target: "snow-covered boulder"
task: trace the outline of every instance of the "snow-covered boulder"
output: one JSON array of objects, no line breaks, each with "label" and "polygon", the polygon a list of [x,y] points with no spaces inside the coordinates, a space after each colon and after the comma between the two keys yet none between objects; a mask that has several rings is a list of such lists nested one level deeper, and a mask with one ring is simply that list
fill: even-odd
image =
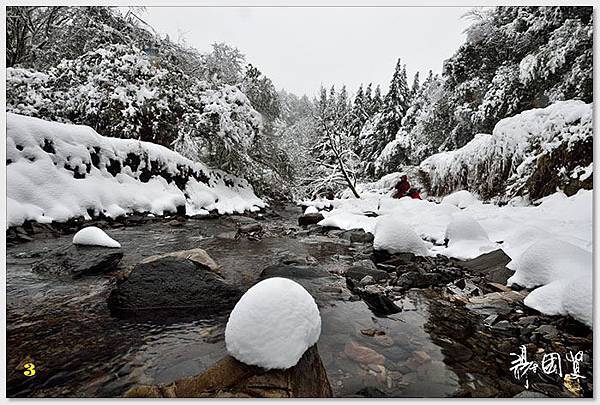
[{"label": "snow-covered boulder", "polygon": [[243,363],[269,369],[286,369],[296,365],[306,350],[317,342],[321,331],[321,320],[318,308],[313,298],[300,284],[286,278],[274,277],[262,281],[250,288],[240,299],[229,316],[225,332],[225,341],[228,353]]},{"label": "snow-covered boulder", "polygon": [[592,253],[569,243],[553,238],[547,240],[536,242],[529,247],[516,259],[510,262],[507,267],[516,270],[514,275],[508,279],[508,285],[517,284],[530,288],[540,286],[529,294],[524,301],[525,305],[549,315],[570,315],[574,318],[592,327],[592,304],[593,300],[592,283],[592,274],[593,268]]},{"label": "snow-covered boulder", "polygon": [[265,206],[246,181],[219,170],[211,169],[199,162],[192,161],[169,149],[149,142],[103,137],[87,126],[64,124],[8,113],[7,118],[6,160],[7,164],[7,226],[17,226],[28,220],[44,223],[55,221],[60,222],[79,216],[89,218],[90,213],[114,217],[134,212],[149,212],[160,215],[166,212],[185,212],[190,215],[205,214],[214,209],[221,213],[241,213],[246,210],[255,211]]},{"label": "snow-covered boulder", "polygon": [[97,227],[93,226],[89,226],[82,229],[75,234],[73,238],[73,244],[80,245],[99,246],[111,248],[119,248],[121,247],[120,243],[108,236],[104,231]]},{"label": "snow-covered boulder", "polygon": [[569,279],[590,273],[593,265],[591,252],[582,249],[574,245],[557,239],[551,238],[551,239],[535,242],[518,257],[510,262],[507,267],[515,271],[515,274],[507,280],[509,285],[516,284],[529,288],[550,283],[557,280],[564,279]]},{"label": "snow-covered boulder", "polygon": [[305,209],[304,214],[304,215],[311,214],[315,214],[319,213],[319,209],[314,206],[309,206]]},{"label": "snow-covered boulder", "polygon": [[559,279],[548,284],[540,287],[531,292],[525,299],[524,304],[542,313],[550,315],[569,315],[574,318],[591,327],[593,324],[593,282],[591,274],[577,276],[572,279]]},{"label": "snow-covered boulder", "polygon": [[496,245],[490,241],[488,235],[479,222],[469,215],[459,213],[454,215],[446,229],[445,238],[448,242],[448,248],[442,252],[445,255],[460,259],[471,259],[497,249]]},{"label": "snow-covered boulder", "polygon": [[469,206],[478,202],[478,200],[473,194],[466,190],[462,190],[455,192],[444,197],[441,202],[444,204],[447,204],[455,206],[461,209],[463,209]]},{"label": "snow-covered boulder", "polygon": [[390,253],[412,253],[419,256],[429,256],[428,246],[415,232],[409,225],[394,216],[389,215],[385,215],[378,218],[375,227],[374,250],[384,250]]}]

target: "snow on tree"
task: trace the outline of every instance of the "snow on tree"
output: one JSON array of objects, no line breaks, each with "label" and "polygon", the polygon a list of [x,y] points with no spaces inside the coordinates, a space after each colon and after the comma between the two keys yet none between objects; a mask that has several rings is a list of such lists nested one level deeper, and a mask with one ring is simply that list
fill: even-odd
[{"label": "snow on tree", "polygon": [[524,196],[532,201],[553,193],[558,187],[570,196],[581,188],[591,189],[593,183],[590,173],[583,169],[591,166],[593,157],[592,105],[578,100],[571,100],[553,104],[543,109],[532,109],[510,118],[503,119],[496,125],[492,134],[479,134],[462,148],[433,155],[422,162],[420,167],[429,173],[433,194],[444,194],[464,188],[476,192],[487,200],[498,196],[502,200],[506,201],[516,196]]}]

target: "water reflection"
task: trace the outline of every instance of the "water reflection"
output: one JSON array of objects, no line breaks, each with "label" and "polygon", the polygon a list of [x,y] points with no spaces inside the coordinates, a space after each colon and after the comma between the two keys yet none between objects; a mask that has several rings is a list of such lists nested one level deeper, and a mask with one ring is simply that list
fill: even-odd
[{"label": "water reflection", "polygon": [[[30,266],[39,257],[30,257],[70,243],[71,236],[45,239],[7,248],[7,317],[8,396],[120,396],[132,385],[166,383],[182,377],[199,374],[226,354],[223,333],[226,318],[157,325],[152,323],[120,320],[110,317],[105,301],[113,283],[109,278],[95,277],[72,280],[61,280],[31,273]],[[388,396],[450,396],[457,390],[457,376],[442,363],[444,356],[424,328],[430,315],[430,300],[415,291],[397,303],[404,311],[388,317],[375,317],[362,301],[351,301],[343,278],[333,274],[329,277],[300,281],[315,296],[321,311],[323,328],[318,347],[336,396],[351,396],[368,387],[378,390]],[[227,278],[247,286],[256,282],[262,269],[289,255],[317,261],[321,267],[336,274],[352,262],[353,248],[347,243],[325,237],[275,237],[256,241],[213,237],[236,229],[234,224],[224,220],[189,221],[181,228],[165,229],[164,223],[151,223],[136,227],[110,230],[111,235],[121,242],[125,254],[121,268],[128,267],[144,257],[162,252],[199,247],[205,248],[222,267]],[[26,379],[18,370],[19,363],[26,357],[35,359],[39,372],[35,379]],[[369,336],[360,331],[371,329],[382,331],[383,335]]]}]

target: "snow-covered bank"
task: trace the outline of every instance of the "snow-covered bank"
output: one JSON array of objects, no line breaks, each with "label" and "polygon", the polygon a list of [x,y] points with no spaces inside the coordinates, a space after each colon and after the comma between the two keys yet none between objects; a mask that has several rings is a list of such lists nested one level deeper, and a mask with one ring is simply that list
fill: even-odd
[{"label": "snow-covered bank", "polygon": [[185,158],[170,149],[147,142],[103,137],[87,126],[65,124],[7,113],[7,226],[17,226],[28,220],[46,223],[56,221],[61,222],[77,216],[89,217],[90,213],[113,217],[134,212],[149,212],[160,215],[166,212],[175,212],[184,205],[188,215],[205,214],[215,209],[220,213],[240,213],[246,210],[257,211],[266,204],[256,196],[247,181]]},{"label": "snow-covered bank", "polygon": [[[398,251],[397,247],[416,246],[413,242],[406,244],[404,240],[412,240],[409,235],[398,236],[398,227],[390,226],[397,222],[402,222],[402,229],[409,229],[423,239],[424,244],[408,251],[422,255],[432,255],[439,254],[460,259],[469,259],[500,248],[513,260],[508,267],[517,272],[510,281],[529,287],[548,285],[562,279],[564,288],[554,290],[537,299],[545,291],[540,287],[525,304],[548,314],[570,314],[583,322],[591,324],[591,295],[587,296],[587,289],[581,289],[583,296],[576,306],[569,297],[570,282],[577,279],[579,283],[591,282],[592,268],[592,190],[581,190],[569,198],[561,191],[545,198],[536,206],[525,206],[484,204],[465,191],[449,196],[440,203],[407,198],[395,199],[375,194],[366,195],[363,199],[337,199],[330,202],[334,210],[321,212],[325,218],[318,225],[336,227],[344,229],[361,229],[374,234],[379,247],[393,247],[392,251]],[[542,241],[557,241],[552,249],[535,248]],[[558,305],[548,306],[551,301],[559,301]],[[378,213],[378,217],[366,216],[372,212]],[[314,205],[308,201],[304,205]]]},{"label": "snow-covered bank", "polygon": [[438,195],[447,193],[464,188],[477,192],[485,198],[500,197],[506,199],[519,195],[529,195],[532,200],[554,193],[558,187],[564,191],[582,188],[591,188],[592,173],[593,105],[577,100],[570,100],[555,103],[545,108],[531,109],[515,116],[498,121],[491,134],[480,134],[460,149],[436,154],[424,160],[420,167],[429,174],[432,192]]}]

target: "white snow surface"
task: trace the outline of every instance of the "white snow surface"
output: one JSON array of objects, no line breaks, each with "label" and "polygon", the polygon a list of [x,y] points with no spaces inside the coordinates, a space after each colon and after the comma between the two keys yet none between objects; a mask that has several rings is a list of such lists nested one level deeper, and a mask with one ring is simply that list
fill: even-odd
[{"label": "white snow surface", "polygon": [[81,245],[98,246],[112,248],[119,248],[121,247],[120,243],[113,239],[109,236],[101,229],[97,227],[93,226],[89,226],[82,229],[75,234],[73,238],[73,244]]},{"label": "white snow surface", "polygon": [[313,206],[308,206],[304,212],[305,216],[307,214],[315,214],[319,212],[319,209],[317,207]]},{"label": "white snow surface", "polygon": [[[569,100],[553,103],[547,107],[528,110],[514,116],[500,120],[495,126],[491,134],[477,134],[470,142],[458,149],[435,154],[422,161],[420,165],[421,169],[429,174],[432,190],[437,193],[464,188],[482,193],[504,193],[503,199],[510,198],[520,193],[527,185],[527,181],[534,173],[538,160],[563,145],[570,149],[577,146],[580,142],[592,140],[593,134],[593,103],[587,104],[579,100]],[[593,169],[589,167],[588,177]],[[574,173],[564,173],[568,176]]]},{"label": "white snow surface", "polygon": [[[403,251],[410,237],[411,247],[425,256],[439,254],[460,259],[470,259],[490,251],[501,249],[513,260],[507,266],[517,272],[509,281],[528,287],[543,286],[531,293],[525,303],[541,312],[568,314],[583,322],[591,321],[591,289],[586,285],[585,276],[591,285],[592,269],[592,190],[580,190],[569,198],[563,192],[557,192],[538,201],[539,205],[526,205],[524,200],[503,206],[480,202],[470,195],[467,203],[456,203],[456,195],[438,202],[406,198],[393,199],[375,192],[363,192],[362,199],[336,199],[331,201],[332,211],[321,211],[325,218],[318,225],[349,229],[360,228],[375,235],[374,248],[391,248],[396,251]],[[428,252],[423,251],[423,245],[414,242],[414,234],[418,235]],[[377,213],[380,217],[369,217],[367,213]],[[448,247],[443,245],[448,237]]]},{"label": "white snow surface", "polygon": [[[73,217],[82,216],[89,219],[88,210],[111,217],[137,212],[148,212],[158,215],[176,211],[177,206],[185,205],[187,215],[206,214],[213,209],[222,214],[242,213],[246,210],[255,211],[266,205],[254,193],[247,181],[185,158],[173,151],[155,144],[134,140],[103,137],[87,126],[65,124],[7,113],[6,159],[11,162],[7,166],[7,226],[21,225],[24,221],[29,220],[45,223],[56,221],[61,222]],[[197,173],[207,178],[205,183],[190,176],[183,190],[163,177],[155,175],[144,181],[140,178],[143,170],[150,167],[156,167],[174,177],[186,171]],[[137,168],[127,160],[133,156],[140,160]],[[116,166],[115,176],[108,171]],[[76,171],[81,178],[75,178]]]},{"label": "white snow surface", "polygon": [[374,247],[375,250],[384,250],[390,253],[412,253],[419,256],[429,256],[428,246],[415,232],[412,227],[397,217],[390,215],[385,215],[378,218],[375,228]]},{"label": "white snow surface", "polygon": [[240,299],[229,316],[225,332],[225,342],[229,354],[245,364],[254,365],[267,369],[286,369],[296,365],[306,350],[318,341],[321,330],[321,320],[318,308],[312,296],[299,284],[286,278],[274,277],[261,281],[249,289]]},{"label": "white snow surface", "polygon": [[466,190],[460,190],[446,196],[442,200],[443,203],[453,205],[461,209],[465,208],[475,203],[479,202],[477,198],[473,194]]},{"label": "white snow surface", "polygon": [[491,242],[486,232],[477,220],[468,214],[458,213],[453,215],[452,219],[446,228],[445,237],[448,241],[448,247],[443,254],[460,259],[467,259],[499,249],[500,245]]}]

